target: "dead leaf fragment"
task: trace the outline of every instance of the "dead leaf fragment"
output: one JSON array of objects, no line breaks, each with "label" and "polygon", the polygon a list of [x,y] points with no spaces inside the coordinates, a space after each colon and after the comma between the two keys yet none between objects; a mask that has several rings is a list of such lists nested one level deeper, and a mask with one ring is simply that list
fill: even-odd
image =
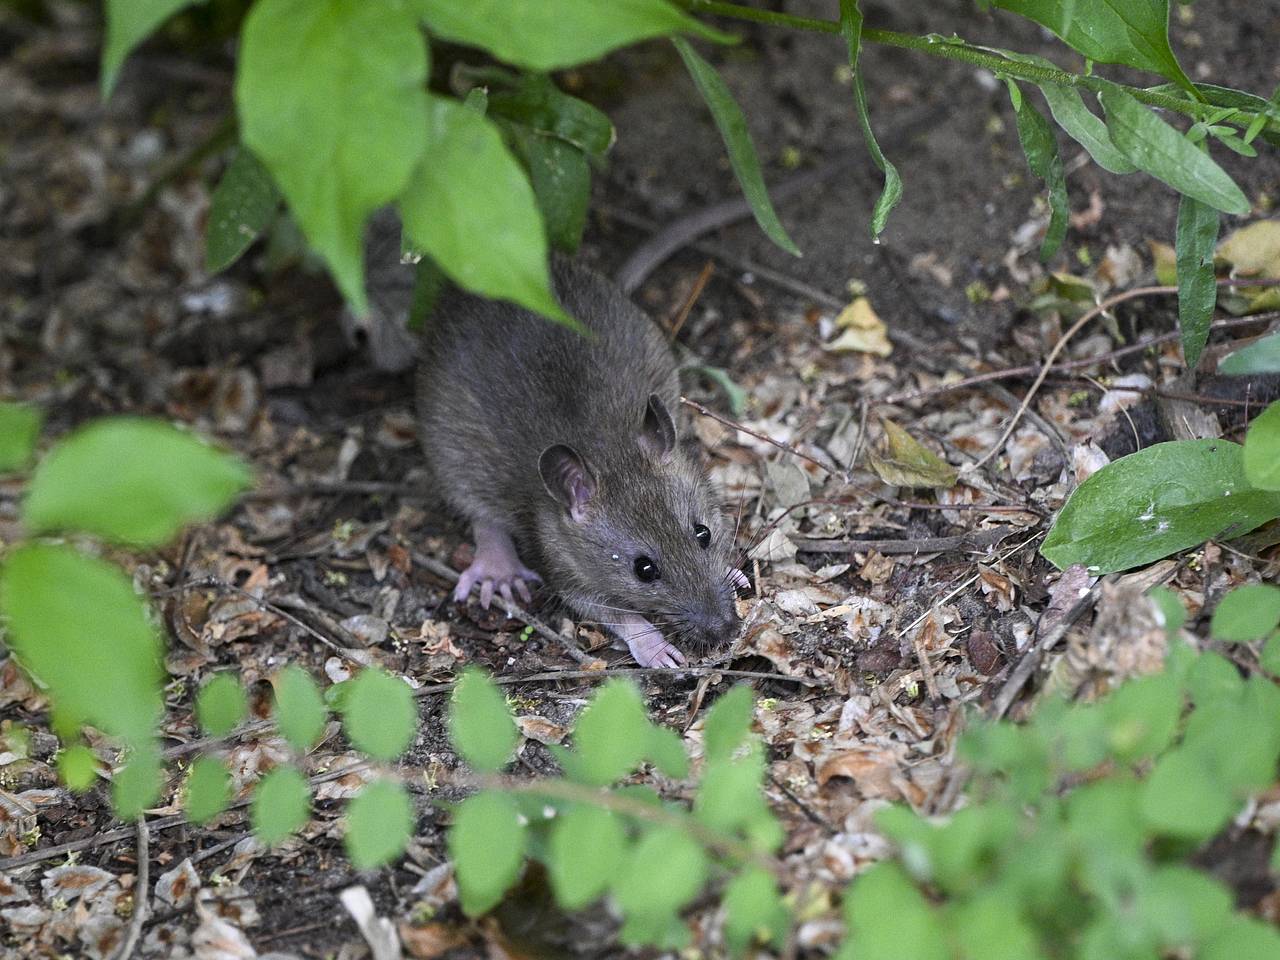
[{"label": "dead leaf fragment", "polygon": [[402,922],[399,927],[399,934],[410,955],[418,960],[434,960],[449,951],[468,943],[468,938],[464,932],[452,926],[441,923],[431,923],[424,926],[413,926]]},{"label": "dead leaf fragment", "polygon": [[910,487],[949,488],[955,484],[957,477],[956,470],[913,438],[908,432],[889,419],[883,419],[882,423],[885,434],[885,450],[883,455],[869,450],[869,458],[872,468],[883,481],[891,486]]},{"label": "dead leaf fragment", "polygon": [[861,352],[886,357],[892,353],[892,345],[888,338],[886,326],[873,309],[868,298],[862,296],[853,300],[836,318],[836,325],[844,331],[834,340],[824,345],[824,350],[835,353]]}]

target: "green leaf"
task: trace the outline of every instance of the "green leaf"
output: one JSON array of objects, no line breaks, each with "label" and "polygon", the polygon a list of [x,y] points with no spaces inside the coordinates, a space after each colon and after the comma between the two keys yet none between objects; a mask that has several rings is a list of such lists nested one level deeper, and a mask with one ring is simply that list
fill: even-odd
[{"label": "green leaf", "polygon": [[257,785],[251,803],[251,821],[257,840],[268,846],[275,845],[303,826],[308,820],[310,809],[309,787],[305,778],[297,769],[291,766],[273,768]]},{"label": "green leaf", "polygon": [[763,768],[760,751],[756,750],[752,756],[737,761],[721,760],[707,765],[694,801],[694,815],[711,829],[726,833],[737,830],[767,810],[760,796],[760,785]]},{"label": "green leaf", "polygon": [[414,823],[413,803],[403,785],[395,780],[383,778],[369,783],[352,799],[347,816],[347,828],[344,840],[349,857],[357,870],[367,870],[392,861],[402,853],[413,829]]},{"label": "green leaf", "polygon": [[993,891],[979,894],[971,900],[954,902],[949,914],[954,923],[955,936],[962,948],[964,957],[985,960],[1039,960],[1045,955],[1039,946],[1039,936],[1002,894]]},{"label": "green leaf", "polygon": [[612,146],[616,139],[616,132],[608,117],[589,103],[564,93],[545,74],[527,74],[517,77],[503,77],[508,88],[491,90],[488,102],[488,115],[509,120],[534,132],[558,139],[599,160]]},{"label": "green leaf", "polygon": [[431,95],[427,107],[429,149],[423,162],[416,169],[398,203],[406,235],[415,248],[425,251],[457,284],[484,296],[512,301],[557,321],[573,324],[551,294],[544,230],[532,190],[516,159],[509,153],[492,122],[452,100]]},{"label": "green leaf", "polygon": [[1199,707],[1225,699],[1234,698],[1239,695],[1243,685],[1239,670],[1235,665],[1220,654],[1212,651],[1207,651],[1198,655],[1188,671],[1186,680],[1188,692],[1194,704]]},{"label": "green leaf", "polygon": [[627,835],[621,820],[610,811],[588,804],[575,804],[567,809],[552,826],[547,864],[557,901],[565,909],[576,910],[586,906],[604,893],[620,868],[627,852]]},{"label": "green leaf", "polygon": [[449,735],[454,746],[463,759],[479,772],[498,771],[508,762],[519,739],[519,734],[511,711],[502,692],[485,673],[475,668],[469,668],[463,672],[454,690],[449,712]]},{"label": "green leaf", "polygon": [[734,38],[704,25],[665,0],[615,0],[607,5],[591,0],[413,0],[432,33],[459,43],[485,48],[502,61],[540,71],[549,71],[595,60],[612,50],[648,38],[685,32],[718,42],[735,42]]},{"label": "green leaf", "polygon": [[527,837],[514,801],[507,795],[495,792],[485,792],[467,799],[456,809],[454,822],[448,833],[448,848],[454,863],[461,904],[464,912],[470,916],[482,914],[496,904],[518,876],[523,861]]},{"label": "green leaf", "polygon": [[765,943],[780,948],[785,941],[790,924],[790,913],[783,902],[775,880],[766,870],[749,865],[726,886],[722,900],[725,912],[724,935],[731,951],[738,956],[754,943]]},{"label": "green leaf", "polygon": [[1245,476],[1252,486],[1261,490],[1280,491],[1280,401],[1272,403],[1251,423],[1245,440],[1243,458]]},{"label": "green leaf", "polygon": [[216,675],[200,689],[196,699],[196,714],[202,729],[208,736],[221,737],[231,732],[244,718],[248,710],[247,696],[239,681],[232,675],[224,672]]},{"label": "green leaf", "polygon": [[275,697],[275,717],[277,729],[294,750],[304,753],[314,745],[324,729],[327,713],[324,702],[314,681],[304,669],[296,665],[289,665],[272,679]]},{"label": "green leaf", "polygon": [[1189,929],[1189,940],[1201,944],[1222,928],[1231,918],[1233,905],[1231,893],[1221,884],[1209,876],[1189,867],[1175,864],[1159,867],[1151,878],[1150,903],[1160,903],[1174,915],[1165,926],[1171,927],[1176,923],[1184,923]]},{"label": "green leaf", "polygon": [[376,759],[388,761],[395,759],[410,745],[416,732],[417,713],[412,693],[403,681],[378,668],[363,669],[353,680],[343,706],[343,723],[347,736],[355,747]]},{"label": "green leaf", "polygon": [[33,455],[43,420],[43,413],[38,407],[8,402],[0,402],[0,474],[25,468]]},{"label": "green leaf", "polygon": [[240,461],[202,442],[197,437],[159,421],[128,417],[99,418],[65,437],[43,459],[34,472],[23,508],[23,520],[33,533],[80,530],[109,540],[135,546],[157,546],[166,543],[186,524],[211,519],[223,511],[250,482],[249,472]]},{"label": "green leaf", "polygon": [[1259,657],[1260,666],[1266,671],[1274,676],[1280,676],[1280,631],[1267,640]]},{"label": "green leaf", "polygon": [[136,744],[148,741],[162,713],[162,645],[131,582],[117,567],[68,547],[32,543],[15,548],[0,569],[0,610],[7,619],[6,643],[21,664],[46,685],[60,721],[72,730],[84,723]]},{"label": "green leaf", "polygon": [[1014,107],[1019,140],[1031,172],[1044,181],[1048,190],[1048,199],[1051,215],[1040,250],[1040,260],[1045,261],[1051,258],[1060,246],[1065,235],[1069,217],[1069,209],[1065,175],[1056,140],[1049,124],[1039,112],[1025,97],[1015,93],[1018,88],[1014,80],[1007,81]]},{"label": "green leaf", "polygon": [[1227,823],[1239,808],[1240,804],[1222,785],[1197,754],[1182,747],[1162,756],[1142,788],[1141,805],[1144,822],[1161,833],[1194,841],[1208,839]]},{"label": "green leaf", "polygon": [[1117,63],[1161,74],[1186,89],[1192,89],[1192,84],[1180,67],[1170,47],[1168,39],[1168,0],[994,0],[993,5],[1020,14],[1045,26],[1088,59],[1105,63]]},{"label": "green leaf", "polygon": [[88,790],[97,779],[97,760],[91,749],[83,743],[76,743],[58,752],[57,759],[57,766],[60,777],[70,790],[79,793]]},{"label": "green leaf", "polygon": [[1171,589],[1164,585],[1159,585],[1148,592],[1149,599],[1154,603],[1162,618],[1167,634],[1171,637],[1175,636],[1185,624],[1187,619],[1187,612],[1180,597]]},{"label": "green leaf", "polygon": [[632,850],[624,865],[613,877],[612,895],[621,911],[628,916],[649,917],[665,917],[685,905],[699,893],[706,878],[708,863],[702,849],[685,831],[674,827],[655,827],[644,834]]},{"label": "green leaf", "polygon": [[676,37],[673,41],[695,85],[709,108],[726,147],[731,165],[758,224],[771,241],[785,251],[796,256],[802,255],[780,222],[769,198],[756,152],[741,109],[724,82],[714,68],[696,53],[686,40]]},{"label": "green leaf", "polygon": [[1178,290],[1179,322],[1186,366],[1189,370],[1196,367],[1208,338],[1217,292],[1214,270],[1214,253],[1219,230],[1220,216],[1216,209],[1185,194],[1180,198],[1176,232],[1176,251]]},{"label": "green leaf", "polygon": [[750,733],[754,712],[754,695],[752,689],[744,684],[738,684],[718,699],[708,712],[703,725],[704,755],[709,763],[729,759]]},{"label": "green leaf", "polygon": [[1280,935],[1273,927],[1254,919],[1237,916],[1196,954],[1197,960],[1271,960],[1280,955]]},{"label": "green leaf", "polygon": [[1263,338],[1225,357],[1218,365],[1218,372],[1235,376],[1271,373],[1280,373],[1280,332]]},{"label": "green leaf", "polygon": [[1149,109],[1119,87],[1109,86],[1098,95],[1106,113],[1107,127],[1115,144],[1133,164],[1178,191],[1220,211],[1241,215],[1250,212],[1249,201],[1227,173],[1193,143]]},{"label": "green leaf", "polygon": [[639,691],[630,681],[615,679],[606,683],[579,717],[574,728],[574,738],[578,761],[577,773],[585,783],[601,786],[610,784],[631,772],[644,757],[650,742],[650,727]]},{"label": "green leaf", "polygon": [[666,776],[678,780],[686,778],[688,774],[688,760],[683,741],[678,733],[667,727],[659,725],[650,725],[649,743],[646,753],[647,759]]},{"label": "green leaf", "polygon": [[845,942],[837,955],[838,960],[948,960],[950,953],[939,917],[897,864],[885,861],[872,866],[855,879],[843,902],[847,933]]},{"label": "green leaf", "polygon": [[212,195],[205,238],[206,244],[205,268],[210,273],[220,272],[235,262],[267,227],[276,214],[281,197],[267,170],[248,149],[240,147]]},{"label": "green leaf", "polygon": [[570,253],[578,249],[586,221],[590,197],[590,170],[587,160],[578,148],[562,140],[545,135],[516,124],[506,124],[507,140],[527,172],[544,224],[548,243],[554,248]]},{"label": "green leaf", "polygon": [[163,776],[159,751],[151,740],[134,749],[124,768],[115,772],[112,785],[112,805],[115,815],[121,820],[134,820],[159,799],[163,781]]},{"label": "green leaf", "polygon": [[424,39],[408,6],[397,3],[369,3],[364,0],[260,0],[251,7],[242,31],[235,94],[243,143],[266,165],[312,247],[326,261],[344,296],[358,314],[367,312],[362,251],[364,225],[372,212],[401,194],[427,146],[426,107],[427,52]]},{"label": "green leaf", "polygon": [[101,83],[104,98],[110,96],[117,80],[120,67],[134,48],[179,10],[191,5],[194,0],[107,0],[105,37],[103,49]]},{"label": "green leaf", "polygon": [[1239,536],[1280,515],[1280,494],[1253,490],[1244,477],[1241,446],[1226,441],[1209,439],[1159,443],[1109,464],[1092,475],[1073,492],[1042,546],[1041,553],[1061,570],[1077,562],[1088,566],[1091,573],[1107,573],[1143,565],[1199,544],[1210,538]]},{"label": "green leaf", "polygon": [[1157,755],[1165,750],[1175,735],[1184,706],[1181,684],[1169,673],[1134,679],[1122,685],[1102,706],[1109,733],[1109,744],[1113,755],[1122,762],[1132,763],[1142,758]]},{"label": "green leaf", "polygon": [[1280,624],[1280,587],[1268,584],[1247,584],[1236,588],[1223,597],[1213,614],[1210,626],[1211,633],[1215,638],[1230,642],[1248,642],[1265,638]]},{"label": "green leaf", "polygon": [[187,818],[195,824],[205,824],[228,807],[231,794],[231,779],[225,764],[216,757],[206,755],[197,758],[191,768],[186,781],[184,807]]},{"label": "green leaf", "polygon": [[[1040,87],[1056,123],[1089,153],[1093,160],[1102,168],[1117,175],[1129,174],[1137,169],[1112,142],[1105,123],[1087,108],[1078,89],[1047,83]],[[1043,65],[1048,65],[1048,61],[1041,61]]]},{"label": "green leaf", "polygon": [[883,232],[889,215],[901,198],[903,189],[901,179],[895,167],[884,155],[879,146],[870,123],[869,112],[859,59],[863,18],[856,0],[840,0],[840,29],[845,39],[849,64],[854,80],[854,102],[865,143],[874,163],[884,176],[884,184],[873,210],[870,228],[873,240]]}]

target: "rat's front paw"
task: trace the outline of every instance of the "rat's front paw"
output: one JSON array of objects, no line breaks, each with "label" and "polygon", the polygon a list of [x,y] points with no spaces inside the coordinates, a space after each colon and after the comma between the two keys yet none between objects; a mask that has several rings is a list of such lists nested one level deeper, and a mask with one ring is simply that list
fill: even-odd
[{"label": "rat's front paw", "polygon": [[517,558],[484,556],[477,552],[475,561],[461,574],[452,598],[459,603],[466,601],[475,585],[479,585],[479,597],[482,608],[489,609],[496,590],[509,607],[515,606],[513,590],[527,603],[532,599],[527,583],[541,582],[539,575],[520,564]]},{"label": "rat's front paw", "polygon": [[639,665],[645,667],[675,667],[684,666],[687,661],[682,652],[664,638],[659,630],[643,618],[628,614],[623,617],[619,627],[619,632],[626,643],[631,654]]}]

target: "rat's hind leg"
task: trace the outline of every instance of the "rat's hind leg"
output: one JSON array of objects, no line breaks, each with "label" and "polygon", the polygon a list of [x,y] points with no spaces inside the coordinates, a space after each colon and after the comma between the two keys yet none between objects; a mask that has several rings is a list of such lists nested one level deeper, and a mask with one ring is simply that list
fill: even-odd
[{"label": "rat's hind leg", "polygon": [[528,603],[532,598],[526,582],[540,582],[540,576],[523,565],[516,551],[514,542],[506,529],[496,524],[475,521],[473,528],[476,550],[472,563],[461,575],[453,595],[455,601],[461,602],[466,600],[474,586],[479,585],[481,606],[487,609],[490,605],[495,589],[509,605],[513,605],[512,588]]}]

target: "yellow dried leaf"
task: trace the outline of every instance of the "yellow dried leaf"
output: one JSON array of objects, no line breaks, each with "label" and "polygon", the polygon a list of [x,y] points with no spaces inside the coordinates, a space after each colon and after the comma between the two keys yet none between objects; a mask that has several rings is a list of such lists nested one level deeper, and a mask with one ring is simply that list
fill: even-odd
[{"label": "yellow dried leaf", "polygon": [[945,488],[953,486],[958,478],[956,470],[913,438],[909,433],[895,423],[887,419],[882,421],[886,440],[884,453],[868,452],[871,466],[882,480],[891,486]]},{"label": "yellow dried leaf", "polygon": [[1153,258],[1155,275],[1159,284],[1169,286],[1176,285],[1177,281],[1176,264],[1176,252],[1171,245],[1157,241],[1147,240]]},{"label": "yellow dried leaf", "polygon": [[1254,276],[1280,277],[1280,219],[1257,221],[1237,230],[1224,239],[1218,246],[1217,255],[1230,264],[1237,275]]},{"label": "yellow dried leaf", "polygon": [[861,296],[853,300],[836,318],[836,325],[844,331],[833,341],[824,346],[828,352],[862,352],[887,357],[892,351],[892,345],[887,336],[887,329],[872,307],[868,298]]}]

